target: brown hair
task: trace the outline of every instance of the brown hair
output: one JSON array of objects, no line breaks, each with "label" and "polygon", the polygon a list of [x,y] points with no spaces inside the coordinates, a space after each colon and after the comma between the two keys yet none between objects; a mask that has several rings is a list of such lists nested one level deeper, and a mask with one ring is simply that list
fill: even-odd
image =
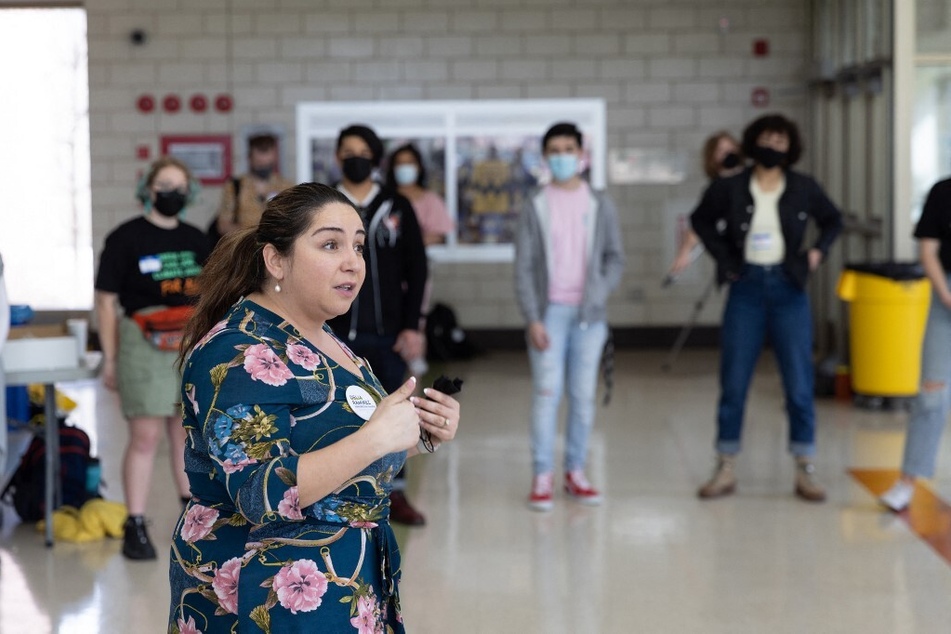
[{"label": "brown hair", "polygon": [[741,154],[739,141],[731,134],[725,130],[720,130],[706,139],[703,148],[702,160],[704,172],[711,179],[718,178],[721,167],[715,156],[717,147],[722,139],[726,138],[732,141],[736,149],[736,154]]},{"label": "brown hair", "polygon": [[251,151],[266,152],[276,147],[277,143],[277,138],[272,134],[264,133],[251,136],[248,140],[248,149],[249,155]]},{"label": "brown hair", "polygon": [[180,169],[184,174],[191,190],[193,178],[190,168],[182,161],[172,156],[164,156],[155,160],[150,166],[148,170],[139,182],[136,191],[136,198],[143,204],[151,198],[151,194],[150,189],[156,178],[158,173],[163,169],[171,166]]},{"label": "brown hair", "polygon": [[312,182],[297,185],[282,191],[268,202],[257,226],[230,232],[220,240],[196,279],[198,298],[194,313],[186,325],[178,359],[179,368],[183,368],[186,355],[211,328],[226,315],[229,308],[242,297],[263,288],[268,276],[262,253],[265,245],[270,244],[284,257],[291,256],[296,239],[304,234],[310,226],[315,215],[329,204],[340,203],[353,207],[352,203],[339,191],[326,185]]}]

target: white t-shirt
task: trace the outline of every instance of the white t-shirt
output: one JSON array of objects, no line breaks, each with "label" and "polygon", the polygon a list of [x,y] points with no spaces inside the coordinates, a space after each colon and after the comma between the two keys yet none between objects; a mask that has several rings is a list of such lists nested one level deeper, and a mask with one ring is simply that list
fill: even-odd
[{"label": "white t-shirt", "polygon": [[760,187],[754,177],[750,181],[750,190],[754,203],[754,210],[745,246],[745,260],[749,263],[759,265],[772,265],[781,263],[785,255],[785,245],[779,215],[778,202],[785,189],[785,179],[783,178],[778,187],[774,191],[764,192]]}]

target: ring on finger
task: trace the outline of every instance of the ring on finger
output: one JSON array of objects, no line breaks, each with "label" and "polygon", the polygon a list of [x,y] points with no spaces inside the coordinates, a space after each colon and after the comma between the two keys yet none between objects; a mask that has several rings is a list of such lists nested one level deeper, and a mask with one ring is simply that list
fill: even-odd
[{"label": "ring on finger", "polygon": [[448,427],[450,423],[450,419],[448,417],[444,419],[443,423],[443,427]]}]

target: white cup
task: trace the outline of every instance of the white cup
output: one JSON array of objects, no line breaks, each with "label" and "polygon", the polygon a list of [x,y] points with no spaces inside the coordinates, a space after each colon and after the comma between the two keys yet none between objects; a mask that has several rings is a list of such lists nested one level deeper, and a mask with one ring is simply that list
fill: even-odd
[{"label": "white cup", "polygon": [[66,329],[68,334],[76,339],[77,351],[77,358],[80,364],[84,363],[88,340],[88,329],[89,325],[87,319],[77,318],[66,319]]}]

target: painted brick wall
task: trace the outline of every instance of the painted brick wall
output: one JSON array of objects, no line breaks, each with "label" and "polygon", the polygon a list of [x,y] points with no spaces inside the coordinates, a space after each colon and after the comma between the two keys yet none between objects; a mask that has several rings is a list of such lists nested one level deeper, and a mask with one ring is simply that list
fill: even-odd
[{"label": "painted brick wall", "polygon": [[[688,213],[706,183],[699,166],[699,149],[706,135],[722,127],[737,132],[762,111],[750,105],[750,90],[761,85],[771,90],[770,109],[780,110],[805,123],[806,97],[803,86],[808,58],[807,0],[440,0],[87,0],[89,33],[93,219],[95,249],[113,226],[138,212],[131,195],[137,176],[149,162],[136,159],[136,147],[147,146],[156,157],[161,133],[237,133],[241,126],[257,123],[281,124],[288,132],[286,160],[294,160],[294,105],[300,101],[341,100],[542,98],[599,97],[606,100],[610,148],[659,149],[685,157],[689,177],[679,185],[611,186],[620,210],[629,265],[621,287],[610,302],[610,319],[619,326],[683,324],[713,273],[708,261],[700,261],[671,289],[659,285],[675,250],[677,215]],[[466,327],[521,326],[513,297],[511,264],[441,264],[435,271],[434,299],[453,304]],[[215,112],[141,115],[133,108],[138,95],[233,93],[236,108],[227,116]],[[204,226],[213,213],[220,190],[208,187],[190,219]],[[754,58],[751,43],[760,37],[769,39],[770,56]],[[719,322],[719,298],[713,297],[701,321]],[[128,34],[137,27],[150,35],[145,46],[132,46]],[[235,147],[235,161],[245,151]],[[293,163],[283,171],[295,175]]]}]

